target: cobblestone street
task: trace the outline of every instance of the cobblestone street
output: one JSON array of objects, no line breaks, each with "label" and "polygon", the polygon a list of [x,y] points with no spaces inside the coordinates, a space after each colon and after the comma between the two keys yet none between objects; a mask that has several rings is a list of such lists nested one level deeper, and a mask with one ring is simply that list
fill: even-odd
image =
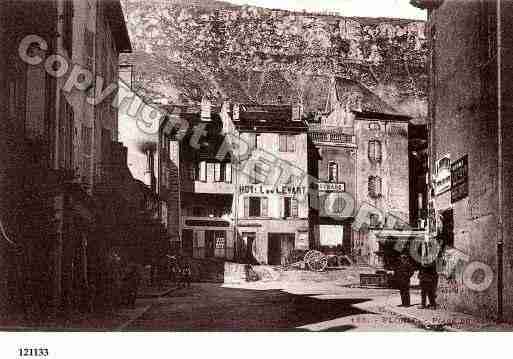
[{"label": "cobblestone street", "polygon": [[174,330],[195,331],[282,331],[286,330],[311,331],[375,331],[423,330],[414,324],[382,309],[384,305],[398,295],[395,291],[376,289],[359,289],[342,287],[332,283],[299,283],[263,283],[236,285],[206,284],[193,284],[192,288],[178,290],[166,297],[156,299],[151,309],[124,329],[141,331],[170,331]]}]

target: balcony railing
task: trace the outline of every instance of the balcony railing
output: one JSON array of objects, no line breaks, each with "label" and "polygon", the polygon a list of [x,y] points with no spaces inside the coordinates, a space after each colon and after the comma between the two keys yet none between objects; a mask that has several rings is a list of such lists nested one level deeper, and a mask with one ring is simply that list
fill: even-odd
[{"label": "balcony railing", "polygon": [[309,132],[310,135],[313,142],[324,143],[348,144],[355,144],[355,136],[347,134],[340,133],[320,132]]}]

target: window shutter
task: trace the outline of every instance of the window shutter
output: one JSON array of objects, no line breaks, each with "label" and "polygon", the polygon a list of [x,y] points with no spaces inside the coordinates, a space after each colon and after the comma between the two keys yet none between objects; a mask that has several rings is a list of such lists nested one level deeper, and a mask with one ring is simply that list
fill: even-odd
[{"label": "window shutter", "polygon": [[250,198],[248,197],[244,197],[244,211],[243,216],[245,217],[249,217],[249,212]]},{"label": "window shutter", "polygon": [[287,151],[290,152],[295,152],[295,136],[293,135],[291,135],[287,137]]},{"label": "window shutter", "polygon": [[215,163],[214,166],[214,178],[215,182],[220,182],[221,180],[221,163]]},{"label": "window shutter", "polygon": [[256,147],[256,134],[254,133],[249,134],[250,138],[249,139],[250,146],[250,150],[254,150]]},{"label": "window shutter", "polygon": [[380,177],[376,176],[372,176],[370,177],[369,178],[369,186],[368,190],[369,192],[369,196],[373,198],[377,198],[381,196],[382,192],[382,180]]},{"label": "window shutter", "polygon": [[377,162],[381,162],[382,157],[381,150],[381,142],[376,140],[372,140],[370,141],[369,142],[368,148],[369,154],[368,152],[369,159],[370,161]]},{"label": "window shutter", "polygon": [[225,182],[230,183],[232,182],[232,164],[230,163],[226,163],[225,172]]},{"label": "window shutter", "polygon": [[292,217],[298,217],[298,200],[296,198],[292,198],[291,201],[291,213]]},{"label": "window shutter", "polygon": [[264,197],[262,197],[261,200],[261,217],[268,217],[268,198]]},{"label": "window shutter", "polygon": [[287,146],[286,135],[279,135],[279,152],[286,152],[287,150]]},{"label": "window shutter", "polygon": [[205,161],[201,161],[203,162],[200,162],[199,175],[199,180],[205,182],[206,182],[207,171],[207,164]]}]

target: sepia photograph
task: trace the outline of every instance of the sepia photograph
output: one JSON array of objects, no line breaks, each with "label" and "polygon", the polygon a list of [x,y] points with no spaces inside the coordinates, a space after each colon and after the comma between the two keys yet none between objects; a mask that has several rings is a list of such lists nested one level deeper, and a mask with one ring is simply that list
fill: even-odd
[{"label": "sepia photograph", "polygon": [[[513,0],[0,0],[0,337],[23,333],[125,334],[144,333],[302,333],[299,342],[313,332],[378,332],[385,333],[513,332],[513,182],[508,177],[513,174]],[[40,342],[37,346],[18,346],[5,357],[59,357]]]}]

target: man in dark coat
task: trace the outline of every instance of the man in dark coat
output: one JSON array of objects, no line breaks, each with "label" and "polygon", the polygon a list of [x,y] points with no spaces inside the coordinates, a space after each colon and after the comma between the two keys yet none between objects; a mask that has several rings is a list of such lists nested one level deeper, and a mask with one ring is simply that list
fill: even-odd
[{"label": "man in dark coat", "polygon": [[410,306],[410,279],[414,272],[414,268],[408,255],[403,254],[399,257],[399,261],[395,271],[395,277],[397,286],[400,291],[401,301],[401,306]]},{"label": "man in dark coat", "polygon": [[424,308],[426,307],[426,299],[429,299],[429,307],[436,308],[436,293],[438,282],[438,274],[436,270],[436,266],[435,262],[424,265],[421,265],[419,271],[419,279],[421,290],[421,307]]}]

